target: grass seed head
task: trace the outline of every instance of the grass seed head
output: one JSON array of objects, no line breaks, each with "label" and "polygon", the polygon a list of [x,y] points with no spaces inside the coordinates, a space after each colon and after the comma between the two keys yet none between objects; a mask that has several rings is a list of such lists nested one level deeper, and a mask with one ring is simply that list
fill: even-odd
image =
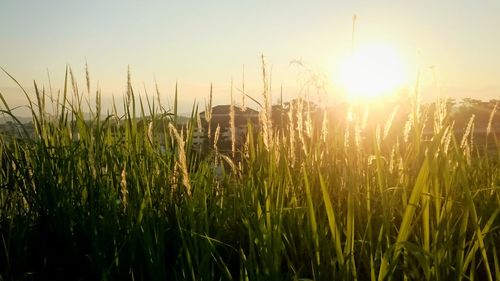
[{"label": "grass seed head", "polygon": [[492,111],[491,112],[489,119],[489,121],[488,123],[486,133],[487,131],[487,136],[491,133],[491,129],[494,118],[494,117],[496,114],[497,109],[498,105],[498,102],[496,102],[494,107]]},{"label": "grass seed head", "polygon": [[323,117],[321,133],[321,140],[325,143],[326,143],[328,136],[328,111],[325,109],[323,112]]},{"label": "grass seed head", "polygon": [[231,98],[230,96],[231,101],[230,108],[230,118],[229,123],[230,123],[231,143],[231,149],[233,158],[235,157],[236,149],[236,136],[235,117],[235,108],[233,98],[233,94],[232,89],[233,91],[233,85],[231,80]]},{"label": "grass seed head", "polygon": [[126,177],[126,166],[124,166],[121,173],[120,189],[122,205],[123,205],[123,209],[126,210],[128,203],[128,193]]},{"label": "grass seed head", "polygon": [[185,142],[174,125],[171,123],[169,123],[169,127],[171,134],[173,134],[177,142],[178,146],[178,160],[177,162],[180,168],[182,175],[182,181],[186,191],[187,195],[190,196],[191,194],[191,184],[190,182],[188,169],[185,148]]}]

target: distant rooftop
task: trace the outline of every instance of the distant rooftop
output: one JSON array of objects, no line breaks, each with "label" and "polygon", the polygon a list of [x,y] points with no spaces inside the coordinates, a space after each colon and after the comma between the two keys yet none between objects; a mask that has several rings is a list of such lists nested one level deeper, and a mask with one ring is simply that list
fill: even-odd
[{"label": "distant rooftop", "polygon": [[[229,114],[231,105],[217,105],[213,107],[212,108],[212,115],[217,114],[221,114],[226,115],[224,114]],[[241,115],[245,114],[250,115],[258,114],[259,112],[251,108],[247,107],[246,107],[244,111],[243,110],[240,106],[234,106],[235,114],[239,114]],[[205,115],[205,111],[201,112],[200,111],[200,115]]]}]

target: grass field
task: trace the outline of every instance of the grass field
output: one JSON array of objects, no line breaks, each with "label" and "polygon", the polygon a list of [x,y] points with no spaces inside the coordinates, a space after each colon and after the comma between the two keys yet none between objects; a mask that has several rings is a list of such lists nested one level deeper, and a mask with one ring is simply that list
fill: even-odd
[{"label": "grass field", "polygon": [[[269,112],[262,114],[261,126],[248,136],[244,146],[235,148],[236,158],[221,154],[213,145],[218,136],[211,136],[209,152],[201,154],[191,147],[198,109],[194,106],[191,120],[182,130],[173,125],[177,116],[177,108],[164,109],[156,98],[138,99],[130,85],[121,105],[126,114],[103,117],[98,91],[95,104],[86,105],[86,92],[91,93],[88,82],[85,91],[80,91],[68,74],[63,92],[53,99],[40,89],[29,103],[38,136],[34,139],[15,139],[0,136],[0,280],[500,280],[500,146],[494,132],[488,134],[495,142],[486,150],[476,145],[472,125],[458,139],[454,133],[451,120],[443,109],[429,116],[415,101],[409,101],[409,111],[398,123],[389,115],[365,126],[363,114],[355,111],[341,118],[332,118],[326,110],[322,122],[312,122],[308,110],[300,105],[284,117],[289,121],[285,127],[277,128],[270,121]],[[423,137],[424,125],[428,118],[436,119],[432,136]],[[13,111],[4,101],[1,108],[4,114],[11,115]],[[262,104],[270,108],[265,85]],[[89,110],[94,114],[91,122],[83,120]],[[48,104],[55,104],[54,112],[47,114]]]}]

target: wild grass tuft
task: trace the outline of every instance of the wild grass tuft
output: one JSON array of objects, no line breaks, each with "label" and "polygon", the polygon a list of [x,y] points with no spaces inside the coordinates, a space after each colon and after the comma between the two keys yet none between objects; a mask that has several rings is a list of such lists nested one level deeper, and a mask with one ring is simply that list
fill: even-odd
[{"label": "wild grass tuft", "polygon": [[[176,280],[499,280],[500,204],[500,146],[492,126],[496,114],[491,114],[487,135],[495,141],[485,150],[474,131],[475,118],[471,118],[463,133],[457,134],[455,124],[443,106],[434,112],[422,109],[415,95],[399,102],[370,108],[315,108],[307,100],[299,99],[286,105],[279,123],[271,124],[270,86],[263,59],[263,113],[259,130],[250,125],[245,144],[240,148],[235,145],[235,106],[231,98],[231,151],[227,156],[219,146],[222,128],[208,129],[209,138],[208,151],[191,149],[193,131],[202,124],[195,104],[189,122],[181,124],[177,111],[177,85],[172,109],[163,108],[160,92],[156,88],[156,98],[140,95],[132,86],[130,70],[127,75],[127,91],[122,101],[123,116],[117,115],[119,104],[113,104],[112,114],[104,115],[100,90],[95,90],[95,103],[91,103],[90,75],[86,68],[86,90],[79,89],[71,69],[67,69],[62,92],[53,97],[35,84],[34,96],[24,91],[36,130],[32,139],[23,126],[19,126],[20,137],[3,133],[0,138],[0,280],[34,279]],[[9,106],[1,93],[1,112],[20,124],[14,108]],[[204,118],[211,124],[212,87]],[[425,120],[430,120],[434,127],[429,129]]]}]

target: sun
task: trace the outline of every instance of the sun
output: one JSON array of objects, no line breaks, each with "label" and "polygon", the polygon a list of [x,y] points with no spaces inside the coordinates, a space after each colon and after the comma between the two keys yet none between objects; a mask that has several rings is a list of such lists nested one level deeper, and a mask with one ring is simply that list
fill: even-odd
[{"label": "sun", "polygon": [[394,49],[389,46],[380,44],[365,45],[355,49],[349,56],[345,57],[339,66],[338,73],[339,83],[344,90],[349,101],[363,101],[377,99],[395,93],[397,89],[405,85],[407,81],[407,69],[401,55]]}]

